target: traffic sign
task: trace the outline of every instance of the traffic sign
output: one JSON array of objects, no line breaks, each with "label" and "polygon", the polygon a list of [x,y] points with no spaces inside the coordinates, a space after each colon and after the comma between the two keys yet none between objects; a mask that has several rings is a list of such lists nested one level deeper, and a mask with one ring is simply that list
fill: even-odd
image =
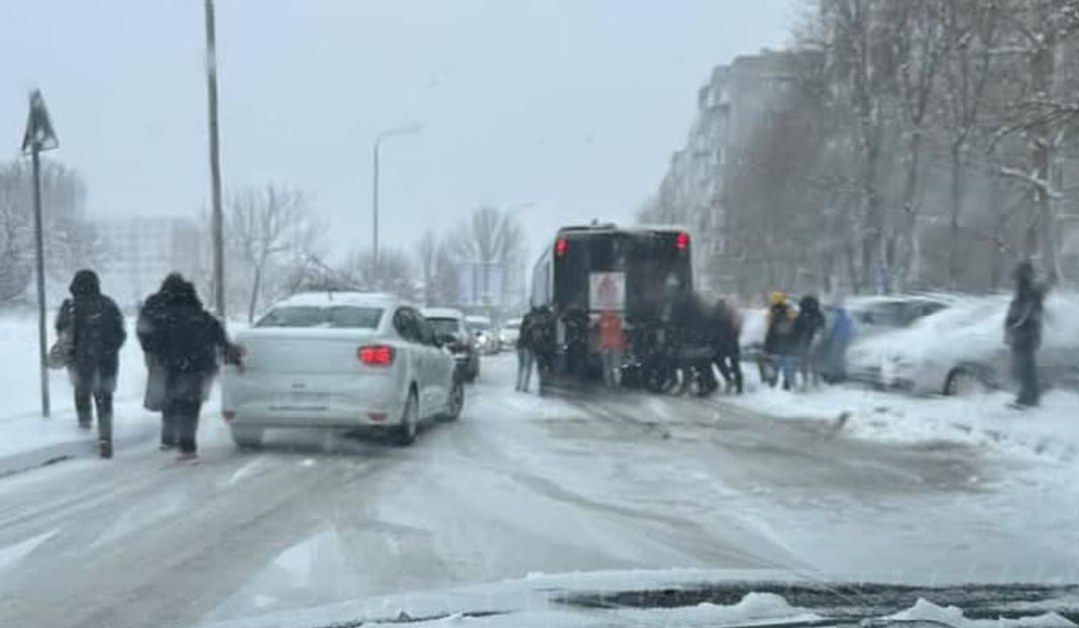
[{"label": "traffic sign", "polygon": [[625,301],[625,272],[597,272],[590,274],[590,283],[589,302],[591,310],[609,310],[620,311],[624,309]]},{"label": "traffic sign", "polygon": [[34,150],[41,151],[56,149],[59,145],[57,136],[55,134],[41,91],[36,89],[30,93],[30,106],[27,123],[22,144],[22,152],[27,155],[31,154]]}]

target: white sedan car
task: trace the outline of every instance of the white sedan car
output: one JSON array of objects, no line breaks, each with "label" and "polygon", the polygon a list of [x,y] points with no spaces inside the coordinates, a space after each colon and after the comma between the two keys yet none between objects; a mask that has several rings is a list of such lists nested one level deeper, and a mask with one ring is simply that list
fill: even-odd
[{"label": "white sedan car", "polygon": [[[1009,350],[1004,343],[1004,320],[1010,299],[1009,295],[957,298],[947,308],[920,319],[908,328],[882,333],[854,344],[848,354],[849,372],[853,378],[884,387],[923,393],[962,395],[979,390],[1007,387],[1011,381]],[[1072,314],[1079,306],[1079,295],[1072,293],[1050,293],[1045,304],[1043,343],[1036,357],[1043,386],[1070,388],[1079,385],[1079,320]]]},{"label": "white sedan car", "polygon": [[222,413],[230,425],[235,442],[242,447],[258,447],[267,428],[313,427],[350,429],[377,428],[388,430],[399,445],[412,444],[420,422],[436,418],[457,419],[465,402],[463,384],[455,374],[455,361],[449,350],[439,346],[431,327],[416,309],[389,295],[353,293],[308,293],[295,296],[276,304],[249,329],[238,333],[236,339],[243,349],[243,367],[228,367],[222,378]]}]

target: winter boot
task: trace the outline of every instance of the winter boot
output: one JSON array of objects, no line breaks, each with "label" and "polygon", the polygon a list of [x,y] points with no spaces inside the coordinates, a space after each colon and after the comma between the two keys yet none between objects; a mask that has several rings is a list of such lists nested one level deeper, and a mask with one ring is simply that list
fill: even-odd
[{"label": "winter boot", "polygon": [[100,457],[106,459],[111,459],[113,455],[112,441],[108,439],[101,439],[99,442],[99,449]]},{"label": "winter boot", "polygon": [[198,464],[199,458],[197,452],[191,451],[184,451],[186,452],[181,452],[177,458],[177,462],[181,464]]}]

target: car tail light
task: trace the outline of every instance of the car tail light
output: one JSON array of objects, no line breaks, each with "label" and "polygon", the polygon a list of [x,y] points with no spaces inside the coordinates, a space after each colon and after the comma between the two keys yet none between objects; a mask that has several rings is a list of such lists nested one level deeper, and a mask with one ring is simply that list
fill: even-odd
[{"label": "car tail light", "polygon": [[383,345],[363,346],[358,351],[358,358],[364,364],[370,366],[388,366],[393,363],[394,355],[394,351],[392,347]]},{"label": "car tail light", "polygon": [[568,242],[565,238],[561,238],[556,241],[555,246],[555,252],[557,256],[564,256],[568,249]]},{"label": "car tail light", "polygon": [[690,240],[689,234],[685,232],[681,232],[676,236],[675,245],[678,250],[685,250],[688,248]]}]

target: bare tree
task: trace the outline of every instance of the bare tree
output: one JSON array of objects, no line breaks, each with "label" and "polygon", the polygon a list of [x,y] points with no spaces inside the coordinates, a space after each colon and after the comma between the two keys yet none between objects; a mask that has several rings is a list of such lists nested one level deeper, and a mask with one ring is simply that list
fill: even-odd
[{"label": "bare tree", "polygon": [[523,260],[524,250],[523,233],[519,224],[514,217],[492,207],[482,207],[473,211],[465,224],[461,226],[453,240],[451,249],[453,257],[460,263],[480,264],[483,268],[482,279],[484,294],[489,294],[492,289],[490,268],[495,267],[502,267],[502,277],[501,294],[504,300],[507,290],[507,276],[511,268]]},{"label": "bare tree", "polygon": [[336,284],[348,289],[369,292],[382,292],[396,295],[410,301],[415,300],[418,295],[417,287],[409,257],[405,252],[393,249],[381,249],[376,259],[370,250],[353,252],[343,266],[336,271]]},{"label": "bare tree", "polygon": [[951,290],[958,287],[961,255],[960,232],[960,219],[967,190],[967,173],[972,164],[971,145],[981,140],[986,116],[992,113],[991,103],[987,102],[991,87],[990,82],[999,67],[994,51],[1000,35],[1001,3],[996,1],[972,0],[957,0],[944,3],[941,19],[943,38],[950,46],[941,66],[941,82],[936,131],[947,138],[948,167],[950,172],[948,214],[949,235],[947,281]]},{"label": "bare tree", "polygon": [[[55,279],[65,282],[76,269],[83,267],[98,267],[104,262],[105,254],[93,225],[85,215],[86,188],[77,172],[59,163],[45,160],[41,165],[41,179],[47,273]],[[30,166],[21,159],[0,164],[0,248],[4,271],[0,270],[6,277],[1,283],[9,283],[9,289],[0,291],[8,293],[12,299],[20,296],[26,287],[21,281],[30,281],[34,251],[33,238],[32,172]]]},{"label": "bare tree", "polygon": [[901,122],[906,140],[906,170],[901,202],[903,213],[901,230],[904,248],[903,257],[898,269],[898,284],[904,286],[911,272],[915,271],[916,279],[921,256],[916,235],[917,223],[920,210],[920,181],[924,133],[931,107],[938,94],[937,77],[945,58],[957,42],[948,35],[962,36],[944,28],[943,24],[951,0],[911,0],[907,2],[894,2],[887,5],[889,21],[902,26],[896,30],[897,56],[898,97],[902,114]]},{"label": "bare tree", "polygon": [[0,304],[9,302],[22,296],[33,278],[33,249],[32,228],[30,222],[30,213],[26,211],[22,203],[24,192],[19,188],[20,182],[16,177],[7,176],[6,171],[0,171]]},{"label": "bare tree", "polygon": [[424,291],[424,301],[427,306],[453,304],[458,298],[458,280],[454,262],[447,245],[429,228],[421,236],[416,246],[416,254],[420,269]]},{"label": "bare tree", "polygon": [[253,274],[248,305],[248,321],[253,321],[263,288],[266,273],[272,263],[289,254],[304,256],[312,247],[313,242],[317,237],[317,230],[311,219],[306,196],[302,191],[278,186],[271,183],[259,189],[246,190],[233,195],[228,204],[226,215],[226,230],[227,238],[236,252],[249,267]]},{"label": "bare tree", "polygon": [[1000,170],[1001,175],[1017,180],[1029,189],[1032,203],[1023,243],[1024,254],[1029,257],[1040,252],[1047,263],[1050,283],[1055,283],[1061,279],[1062,272],[1057,245],[1057,221],[1054,212],[1054,200],[1058,194],[1051,179],[1051,168],[1058,150],[1069,132],[1074,133],[1077,108],[1071,94],[1062,93],[1057,62],[1060,46],[1079,31],[1079,0],[1015,0],[1010,2],[1006,16],[1013,35],[1011,51],[1020,54],[1026,63],[1026,81],[1023,96],[1010,104],[1011,118],[997,133],[998,138],[1017,133],[1028,140],[1029,152],[1028,165],[1017,167],[1005,167]]}]

